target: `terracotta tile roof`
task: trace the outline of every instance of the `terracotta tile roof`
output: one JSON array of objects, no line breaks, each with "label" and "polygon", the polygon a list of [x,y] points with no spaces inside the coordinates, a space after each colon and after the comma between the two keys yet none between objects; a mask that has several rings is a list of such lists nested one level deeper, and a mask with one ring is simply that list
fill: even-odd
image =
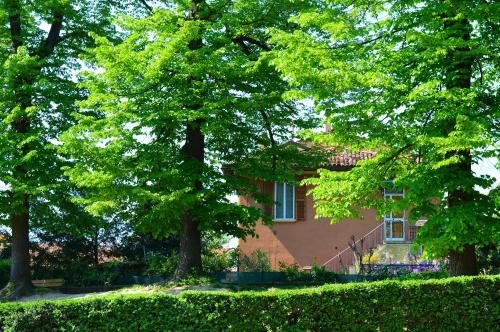
[{"label": "terracotta tile roof", "polygon": [[371,159],[377,155],[375,151],[364,150],[355,152],[349,152],[348,148],[332,147],[322,146],[308,142],[301,141],[299,142],[288,143],[293,144],[297,146],[299,150],[306,153],[314,150],[319,148],[321,150],[326,153],[326,157],[327,161],[322,164],[321,167],[351,167],[356,166],[357,162],[363,160],[367,160]]},{"label": "terracotta tile roof", "polygon": [[331,151],[335,154],[328,158],[328,165],[335,166],[355,166],[359,160],[367,160],[371,159],[375,157],[376,153],[372,151],[364,151],[352,152],[345,151],[339,152]]}]

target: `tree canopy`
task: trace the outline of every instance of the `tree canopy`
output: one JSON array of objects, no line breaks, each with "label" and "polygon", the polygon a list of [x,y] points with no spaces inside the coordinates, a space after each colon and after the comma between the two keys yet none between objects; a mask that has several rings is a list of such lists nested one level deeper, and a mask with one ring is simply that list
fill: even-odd
[{"label": "tree canopy", "polygon": [[28,240],[30,224],[52,227],[63,224],[68,230],[76,228],[78,218],[82,221],[85,214],[69,200],[76,190],[63,175],[61,167],[68,164],[68,160],[60,157],[56,150],[59,135],[75,123],[70,114],[78,111],[75,101],[84,98],[85,92],[76,86],[75,71],[82,66],[79,57],[85,53],[87,48],[94,46],[94,41],[88,34],[92,32],[111,37],[117,33],[110,20],[118,11],[130,9],[132,2],[74,1],[45,1],[1,0],[0,5],[0,94],[0,180],[7,189],[0,191],[0,222],[10,225],[12,230],[13,258],[11,281],[22,289],[30,290]]},{"label": "tree canopy", "polygon": [[[66,174],[82,188],[91,188],[88,195],[79,200],[93,213],[99,215],[118,214],[138,227],[161,237],[181,231],[181,263],[183,251],[183,227],[188,224],[201,231],[211,230],[241,237],[253,232],[253,226],[263,213],[255,207],[239,206],[230,202],[227,197],[237,191],[258,197],[258,187],[250,182],[248,178],[276,178],[290,176],[294,147],[282,144],[293,137],[294,130],[313,127],[314,119],[305,107],[300,113],[297,102],[285,100],[283,96],[289,85],[260,54],[271,50],[267,29],[272,28],[291,31],[295,24],[288,22],[288,17],[299,12],[308,3],[284,0],[280,1],[171,1],[168,6],[159,6],[148,17],[141,19],[122,17],[116,23],[127,36],[122,43],[116,44],[104,37],[96,37],[98,47],[94,50],[96,71],[86,73],[83,87],[89,91],[89,98],[79,104],[82,109],[77,125],[64,134],[62,150],[77,161],[76,166],[66,169]],[[199,251],[199,241],[192,243],[191,251]],[[200,237],[192,228],[190,238]]]},{"label": "tree canopy", "polygon": [[[29,237],[33,227],[45,234],[95,234],[105,221],[126,222],[142,234],[146,232],[160,238],[179,236],[179,272],[184,276],[201,266],[202,234],[229,234],[242,238],[253,234],[256,221],[272,222],[257,206],[239,206],[228,199],[233,194],[252,196],[257,203],[270,203],[257,180],[295,182],[301,167],[317,166],[318,159],[299,151],[292,140],[310,139],[340,150],[377,152],[373,159],[361,162],[349,172],[319,171],[319,177],[310,179],[318,216],[331,217],[333,222],[359,215],[360,209],[376,208],[381,216],[391,211],[410,210],[410,221],[427,220],[417,239],[431,257],[449,256],[454,274],[476,274],[475,247],[500,241],[498,217],[500,192],[492,177],[474,173],[472,166],[487,158],[499,158],[498,99],[500,4],[486,0],[402,1],[228,0],[108,1],[86,0],[0,0],[0,223],[11,227],[12,263],[10,278],[16,296],[31,292]],[[406,191],[402,200],[380,200],[380,190],[397,188]],[[327,134],[313,131],[322,116],[333,130]]]},{"label": "tree canopy", "polygon": [[[293,18],[300,28],[291,33],[275,30],[273,42],[282,48],[275,51],[273,62],[295,88],[294,96],[299,99],[309,97],[314,99],[318,112],[324,113],[333,129],[329,135],[312,135],[317,139],[355,151],[364,149],[378,152],[376,157],[345,173],[320,170],[320,177],[308,182],[317,185],[313,190],[318,215],[332,217],[333,222],[358,214],[360,208],[377,208],[380,213],[411,208],[410,221],[428,219],[418,237],[429,255],[439,257],[464,252],[473,245],[499,241],[498,205],[495,201],[495,191],[487,192],[494,182],[492,177],[474,174],[470,166],[487,157],[498,157],[498,144],[499,4],[491,1],[448,1],[382,1],[375,4],[370,1],[331,1],[320,12],[314,8]],[[407,192],[403,200],[397,201],[383,201],[374,193],[387,186],[388,181]]]}]

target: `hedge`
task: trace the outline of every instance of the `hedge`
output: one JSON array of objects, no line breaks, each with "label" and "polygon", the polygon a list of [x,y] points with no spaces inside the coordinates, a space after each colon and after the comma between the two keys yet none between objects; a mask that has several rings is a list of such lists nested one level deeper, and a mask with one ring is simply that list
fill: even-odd
[{"label": "hedge", "polygon": [[309,289],[235,293],[219,292],[186,292],[177,296],[163,294],[121,295],[45,302],[23,303],[6,303],[0,305],[0,327],[7,331],[223,331],[447,331],[496,331],[500,325],[500,276],[481,276],[422,281],[387,281],[323,286]]}]

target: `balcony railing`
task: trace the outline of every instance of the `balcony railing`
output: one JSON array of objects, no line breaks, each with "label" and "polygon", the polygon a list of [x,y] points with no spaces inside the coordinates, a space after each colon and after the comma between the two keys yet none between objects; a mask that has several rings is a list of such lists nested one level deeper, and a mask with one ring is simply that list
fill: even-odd
[{"label": "balcony railing", "polygon": [[[384,224],[383,222],[356,241],[351,241],[349,245],[344,249],[327,261],[321,265],[328,270],[339,272],[349,272],[349,268],[360,264],[352,248],[353,244],[359,254],[360,253],[364,256],[370,252],[370,250],[374,250],[386,242],[384,235]],[[407,230],[405,242],[412,242],[421,226],[406,224]]]},{"label": "balcony railing", "polygon": [[413,225],[409,225],[408,223],[408,236],[407,240],[411,242],[413,242],[413,241],[417,234],[418,230],[421,226]]},{"label": "balcony railing", "polygon": [[349,267],[359,264],[352,248],[354,246],[358,252],[362,253],[363,255],[369,253],[370,250],[375,250],[380,245],[384,243],[384,223],[381,223],[358,240],[352,241],[348,246],[326,262],[322,264],[327,270],[338,272],[349,272]]}]

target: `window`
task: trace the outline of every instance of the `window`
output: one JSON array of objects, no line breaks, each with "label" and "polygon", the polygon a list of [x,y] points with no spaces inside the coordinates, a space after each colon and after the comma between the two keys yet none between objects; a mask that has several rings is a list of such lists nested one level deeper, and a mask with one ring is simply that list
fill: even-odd
[{"label": "window", "polygon": [[[399,211],[391,212],[384,216],[385,230],[384,234],[386,240],[404,240],[404,222],[406,214],[405,211]],[[404,191],[396,188],[392,185],[392,181],[388,181],[391,185],[389,189],[384,189],[384,199],[399,200],[404,196]]]},{"label": "window", "polygon": [[274,198],[275,203],[274,206],[274,220],[291,221],[295,221],[295,186],[290,184],[282,183],[275,183]]}]

